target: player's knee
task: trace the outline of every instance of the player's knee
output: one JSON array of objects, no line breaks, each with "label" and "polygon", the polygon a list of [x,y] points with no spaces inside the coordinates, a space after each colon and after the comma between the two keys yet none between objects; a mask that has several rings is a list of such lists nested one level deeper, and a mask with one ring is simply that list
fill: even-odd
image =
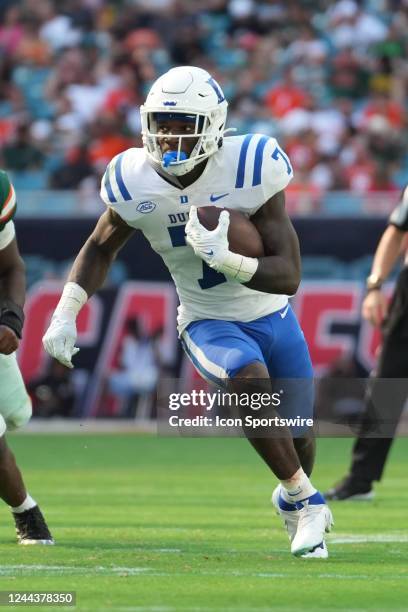
[{"label": "player's knee", "polygon": [[254,361],[247,364],[234,373],[234,375],[230,378],[253,378],[261,380],[262,379],[269,379],[269,374],[267,368],[265,364],[259,361]]},{"label": "player's knee", "polygon": [[7,428],[10,430],[14,430],[19,429],[24,426],[28,423],[32,415],[32,405],[30,397],[27,394],[26,397],[21,400],[20,404],[7,419]]}]

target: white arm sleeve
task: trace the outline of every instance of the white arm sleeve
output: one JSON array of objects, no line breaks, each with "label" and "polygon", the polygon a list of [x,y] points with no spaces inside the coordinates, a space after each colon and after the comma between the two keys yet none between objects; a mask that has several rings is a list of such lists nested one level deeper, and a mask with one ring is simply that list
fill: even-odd
[{"label": "white arm sleeve", "polygon": [[0,233],[0,250],[4,249],[11,243],[15,236],[15,227],[13,221],[9,221],[5,226],[3,230]]}]

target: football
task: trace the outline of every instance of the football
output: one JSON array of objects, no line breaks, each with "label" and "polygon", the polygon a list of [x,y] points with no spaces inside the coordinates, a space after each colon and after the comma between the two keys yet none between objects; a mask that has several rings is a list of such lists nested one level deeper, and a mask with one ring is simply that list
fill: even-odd
[{"label": "football", "polygon": [[238,211],[227,208],[221,208],[213,206],[206,206],[197,208],[197,215],[200,222],[206,229],[213,230],[217,227],[220,214],[223,210],[227,210],[230,214],[230,223],[228,233],[229,247],[232,252],[249,257],[261,257],[265,255],[262,239],[256,227],[245,215]]}]

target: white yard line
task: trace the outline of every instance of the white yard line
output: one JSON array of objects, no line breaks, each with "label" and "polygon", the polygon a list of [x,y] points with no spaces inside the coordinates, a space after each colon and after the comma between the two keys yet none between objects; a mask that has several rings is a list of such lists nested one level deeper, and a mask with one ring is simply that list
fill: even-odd
[{"label": "white yard line", "polygon": [[[103,566],[88,567],[80,566],[76,566],[25,564],[18,565],[0,566],[0,576],[24,576],[48,572],[54,575],[83,575],[132,576],[164,577],[209,576],[221,577],[219,576],[275,579],[286,578],[292,575],[291,570],[286,573],[282,572],[272,572],[218,571],[203,571],[199,570],[192,572],[174,572],[154,570],[154,568],[132,567],[113,566],[109,567]],[[370,580],[372,576],[365,574],[352,574],[354,575],[335,573],[307,574],[302,571],[302,578],[315,578],[350,580]],[[393,575],[391,576],[380,576],[384,579],[403,580],[408,580],[408,577],[403,575]]]},{"label": "white yard line", "polygon": [[397,533],[392,534],[388,533],[384,533],[360,535],[343,533],[335,534],[327,538],[329,545],[334,544],[345,544],[368,543],[399,543],[403,544],[408,543],[408,533]]},{"label": "white yard line", "polygon": [[24,428],[12,433],[17,435],[26,434],[109,434],[122,434],[137,433],[157,435],[157,423],[153,420],[137,419],[120,419],[116,420],[108,419],[65,419],[61,418],[49,419],[36,418],[30,421]]},{"label": "white yard line", "polygon": [[111,566],[113,567],[98,566],[92,567],[55,565],[22,564],[18,565],[0,565],[0,576],[7,576],[14,575],[17,573],[39,573],[48,572],[58,574],[72,574],[117,575],[125,574],[129,575],[139,575],[143,573],[150,572],[151,568]]}]

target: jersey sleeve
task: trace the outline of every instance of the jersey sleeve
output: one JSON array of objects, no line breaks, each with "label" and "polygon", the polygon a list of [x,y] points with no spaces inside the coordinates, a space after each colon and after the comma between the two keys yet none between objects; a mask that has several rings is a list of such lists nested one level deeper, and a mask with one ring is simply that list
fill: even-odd
[{"label": "jersey sleeve", "polygon": [[288,185],[293,176],[293,170],[288,157],[274,138],[260,134],[247,134],[239,144],[237,169],[235,185],[237,192],[242,189],[248,193],[247,204],[243,206],[250,215],[255,214],[269,199]]},{"label": "jersey sleeve", "polygon": [[265,199],[265,202],[277,193],[285,189],[293,177],[293,170],[289,159],[287,155],[274,138],[268,138],[264,136],[263,138],[267,139],[264,144],[262,168],[258,173],[261,180]]},{"label": "jersey sleeve", "polygon": [[127,152],[125,151],[112,159],[107,168],[102,178],[100,194],[102,199],[108,207],[115,208],[115,206],[124,202],[133,200],[132,196],[128,189],[127,164]]},{"label": "jersey sleeve", "polygon": [[0,251],[4,249],[11,243],[15,236],[15,229],[13,221],[11,219],[5,226],[1,232],[0,230]]},{"label": "jersey sleeve", "polygon": [[6,172],[0,170],[0,233],[5,230],[6,225],[11,221],[16,211],[17,202],[16,201],[16,195],[13,187]]},{"label": "jersey sleeve", "polygon": [[408,232],[408,186],[407,184],[402,193],[401,198],[399,203],[392,213],[389,218],[389,224],[393,225],[399,229],[403,231]]}]

